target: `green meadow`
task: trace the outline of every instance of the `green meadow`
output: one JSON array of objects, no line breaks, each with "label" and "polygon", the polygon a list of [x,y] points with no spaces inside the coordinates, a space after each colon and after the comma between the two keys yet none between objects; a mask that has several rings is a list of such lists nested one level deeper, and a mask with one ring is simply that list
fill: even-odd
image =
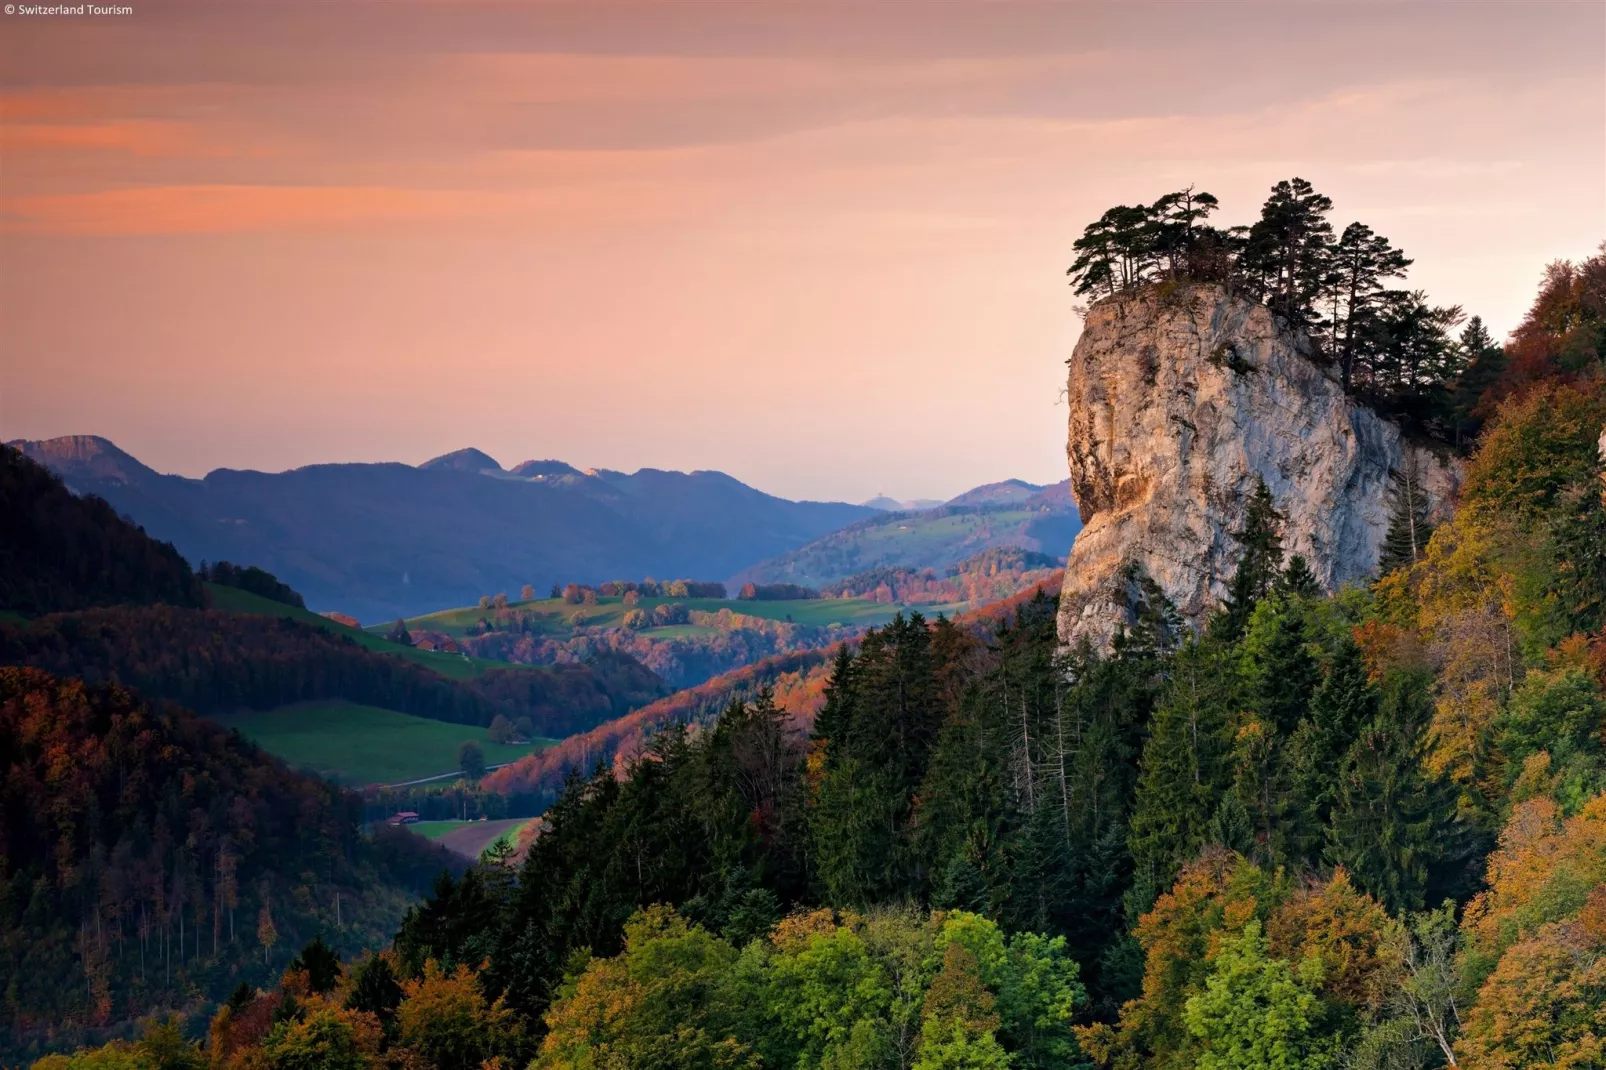
[{"label": "green meadow", "polygon": [[207,588],[212,600],[213,608],[232,613],[286,617],[320,628],[328,633],[350,637],[361,645],[376,652],[404,657],[416,661],[449,678],[462,679],[474,676],[484,669],[505,667],[505,663],[434,651],[425,651],[384,639],[381,628],[371,631],[351,628],[310,611],[271,600],[237,588],[208,583]]},{"label": "green meadow", "polygon": [[431,840],[437,840],[448,832],[471,823],[460,820],[433,820],[415,822],[405,827],[410,831]]},{"label": "green meadow", "polygon": [[319,701],[291,705],[264,712],[250,712],[212,718],[226,727],[235,729],[294,768],[307,769],[348,786],[398,783],[455,771],[459,746],[471,738],[481,745],[488,766],[509,762],[555,742],[543,739],[526,744],[499,744],[486,739],[483,727],[449,723],[343,701]]}]

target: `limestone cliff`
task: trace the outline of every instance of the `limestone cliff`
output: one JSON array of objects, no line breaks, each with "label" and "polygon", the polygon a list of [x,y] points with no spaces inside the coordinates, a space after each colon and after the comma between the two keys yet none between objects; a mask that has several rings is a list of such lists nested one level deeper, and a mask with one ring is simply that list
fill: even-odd
[{"label": "limestone cliff", "polygon": [[1394,511],[1393,473],[1408,473],[1422,485],[1434,512],[1443,514],[1460,481],[1455,462],[1403,440],[1398,427],[1346,396],[1332,371],[1312,360],[1304,335],[1286,329],[1268,309],[1210,284],[1152,288],[1107,299],[1091,308],[1068,367],[1070,485],[1085,524],[1069,556],[1059,620],[1061,641],[1106,647],[1118,628],[1129,624],[1146,575],[1189,624],[1198,627],[1221,600],[1237,563],[1244,508],[1259,479],[1264,479],[1283,515],[1285,553],[1303,555],[1328,590],[1373,573]]}]

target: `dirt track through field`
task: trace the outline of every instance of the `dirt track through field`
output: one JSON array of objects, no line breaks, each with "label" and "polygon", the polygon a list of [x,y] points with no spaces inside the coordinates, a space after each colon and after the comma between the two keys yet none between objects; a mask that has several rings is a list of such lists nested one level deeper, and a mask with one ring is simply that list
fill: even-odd
[{"label": "dirt track through field", "polygon": [[505,832],[516,828],[527,822],[529,818],[481,821],[468,824],[445,833],[436,839],[436,843],[456,853],[472,860],[478,859],[481,853],[495,840]]}]

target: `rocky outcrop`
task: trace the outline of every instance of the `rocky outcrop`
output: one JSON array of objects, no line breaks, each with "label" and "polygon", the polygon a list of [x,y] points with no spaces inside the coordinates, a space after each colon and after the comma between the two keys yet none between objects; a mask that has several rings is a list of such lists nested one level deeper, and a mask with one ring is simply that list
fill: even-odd
[{"label": "rocky outcrop", "polygon": [[1107,648],[1117,630],[1132,623],[1137,602],[1164,595],[1186,622],[1197,628],[1224,597],[1241,552],[1233,533],[1241,530],[1246,502],[1262,478],[1285,516],[1284,551],[1303,556],[1329,591],[1374,573],[1394,510],[1396,476],[1408,475],[1422,487],[1433,512],[1444,515],[1459,483],[1459,466],[1450,458],[1403,440],[1399,428],[1345,395],[1333,371],[1313,360],[1304,335],[1288,330],[1269,309],[1212,285],[1153,287],[1108,299],[1090,309],[1068,367],[1070,485],[1086,525],[1071,548],[1058,621],[1062,642]]},{"label": "rocky outcrop", "polygon": [[117,484],[127,485],[158,476],[155,472],[103,437],[91,435],[73,435],[44,440],[13,440],[7,444],[39,463],[54,470],[71,486],[77,481],[102,480]]}]

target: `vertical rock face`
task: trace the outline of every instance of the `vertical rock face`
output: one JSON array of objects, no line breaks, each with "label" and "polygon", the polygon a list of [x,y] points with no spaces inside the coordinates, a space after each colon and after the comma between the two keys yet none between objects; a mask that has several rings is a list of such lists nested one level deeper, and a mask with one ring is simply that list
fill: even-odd
[{"label": "vertical rock face", "polygon": [[1102,301],[1090,310],[1068,368],[1070,483],[1085,525],[1069,555],[1058,628],[1066,645],[1086,639],[1105,649],[1118,630],[1131,624],[1136,601],[1157,588],[1189,624],[1198,627],[1223,598],[1241,552],[1233,533],[1241,530],[1247,501],[1262,478],[1285,516],[1284,553],[1302,555],[1329,591],[1373,573],[1394,511],[1393,473],[1409,473],[1423,489],[1434,514],[1444,515],[1460,480],[1456,462],[1402,440],[1399,428],[1346,396],[1333,372],[1312,360],[1304,335],[1287,330],[1267,308],[1212,285],[1154,287]]}]

